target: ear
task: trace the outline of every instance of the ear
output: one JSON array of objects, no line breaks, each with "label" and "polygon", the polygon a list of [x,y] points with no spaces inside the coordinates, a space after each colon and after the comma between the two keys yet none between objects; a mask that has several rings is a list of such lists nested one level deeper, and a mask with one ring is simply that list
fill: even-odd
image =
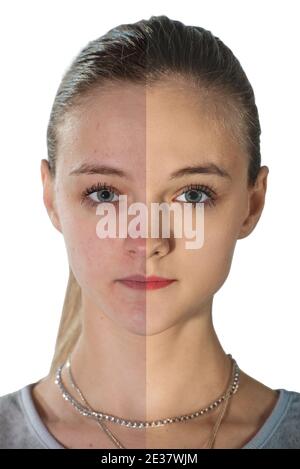
[{"label": "ear", "polygon": [[239,235],[237,239],[241,239],[247,237],[254,229],[259,220],[264,207],[266,193],[267,187],[267,179],[269,171],[268,166],[262,166],[260,170],[255,183],[254,186],[249,189],[249,195],[248,212],[246,217],[242,225]]},{"label": "ear", "polygon": [[51,173],[49,163],[46,159],[42,159],[40,168],[43,187],[43,200],[49,216],[54,226],[58,231],[62,232],[59,218],[56,207],[55,200],[54,182],[54,178]]}]

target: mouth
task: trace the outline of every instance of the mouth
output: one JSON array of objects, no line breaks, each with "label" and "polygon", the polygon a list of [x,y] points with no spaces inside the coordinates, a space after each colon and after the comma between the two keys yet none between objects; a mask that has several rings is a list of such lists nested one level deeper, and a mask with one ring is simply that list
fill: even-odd
[{"label": "mouth", "polygon": [[176,279],[172,279],[155,276],[147,276],[149,277],[138,275],[132,276],[116,280],[125,286],[132,289],[145,290],[153,290],[163,288],[168,286],[176,281]]}]

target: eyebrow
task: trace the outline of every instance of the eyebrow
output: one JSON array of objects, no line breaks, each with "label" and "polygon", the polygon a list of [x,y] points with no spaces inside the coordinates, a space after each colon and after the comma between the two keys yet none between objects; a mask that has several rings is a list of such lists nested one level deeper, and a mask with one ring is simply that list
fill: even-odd
[{"label": "eyebrow", "polygon": [[[192,175],[197,174],[212,174],[231,179],[230,175],[225,169],[221,168],[213,163],[205,165],[197,165],[187,166],[177,170],[170,175],[169,179],[171,180],[180,178],[184,176]],[[129,174],[124,171],[124,170],[107,165],[101,164],[93,164],[83,163],[78,167],[72,170],[68,175],[93,174],[113,175],[121,177],[130,178]]]},{"label": "eyebrow", "polygon": [[211,164],[203,165],[197,165],[187,166],[175,171],[175,172],[171,173],[169,180],[170,179],[174,179],[189,175],[200,174],[212,174],[220,176],[225,178],[232,179],[231,176],[225,169],[221,168],[215,164],[213,163],[209,163]]},{"label": "eyebrow", "polygon": [[100,164],[93,164],[83,163],[78,167],[72,170],[69,174],[70,175],[91,174],[96,174],[113,175],[121,177],[125,177],[130,178],[129,174],[122,170],[108,165]]}]

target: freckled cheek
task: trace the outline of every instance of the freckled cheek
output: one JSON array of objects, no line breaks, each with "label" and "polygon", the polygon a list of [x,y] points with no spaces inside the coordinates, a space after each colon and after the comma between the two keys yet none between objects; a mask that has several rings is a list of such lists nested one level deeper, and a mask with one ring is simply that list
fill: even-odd
[{"label": "freckled cheek", "polygon": [[99,220],[99,216],[94,216],[86,209],[80,206],[72,199],[69,200],[63,193],[59,201],[59,211],[62,229],[63,234],[70,264],[74,272],[83,282],[99,282],[100,278],[113,279],[117,277],[116,270],[121,269],[120,263],[124,240],[114,239],[100,239],[97,235],[97,224]]},{"label": "freckled cheek", "polygon": [[69,258],[74,270],[83,283],[97,283],[105,281],[110,281],[115,278],[114,272],[116,271],[117,259],[121,257],[118,252],[118,243],[113,239],[99,239],[95,233],[91,234],[86,228],[77,227],[76,232],[70,235],[66,242],[69,254]]}]

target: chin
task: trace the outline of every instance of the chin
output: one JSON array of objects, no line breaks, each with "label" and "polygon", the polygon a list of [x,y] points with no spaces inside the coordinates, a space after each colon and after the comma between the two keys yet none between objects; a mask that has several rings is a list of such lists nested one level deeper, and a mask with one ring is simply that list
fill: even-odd
[{"label": "chin", "polygon": [[[120,328],[126,330],[132,334],[140,336],[151,336],[159,334],[172,327],[177,323],[176,319],[171,319],[169,313],[164,315],[162,309],[152,308],[146,308],[145,303],[140,307],[135,306],[129,307],[124,307],[124,305],[119,308],[114,308],[114,320]],[[167,310],[170,311],[169,307]]]}]

